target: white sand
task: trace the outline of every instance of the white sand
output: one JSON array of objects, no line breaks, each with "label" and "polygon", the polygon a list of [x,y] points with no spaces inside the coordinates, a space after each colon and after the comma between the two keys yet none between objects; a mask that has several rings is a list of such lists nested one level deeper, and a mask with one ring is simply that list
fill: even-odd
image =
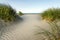
[{"label": "white sand", "polygon": [[50,29],[47,27],[49,26],[45,24],[48,24],[44,21],[42,21],[41,17],[39,20],[39,16],[36,14],[27,14],[29,15],[24,15],[21,17],[25,19],[24,20],[22,23],[19,23],[13,26],[5,28],[5,33],[4,31],[0,39],[1,40],[37,40],[37,36],[36,38],[35,33],[36,32],[38,27],[36,26],[41,26],[39,27]]}]

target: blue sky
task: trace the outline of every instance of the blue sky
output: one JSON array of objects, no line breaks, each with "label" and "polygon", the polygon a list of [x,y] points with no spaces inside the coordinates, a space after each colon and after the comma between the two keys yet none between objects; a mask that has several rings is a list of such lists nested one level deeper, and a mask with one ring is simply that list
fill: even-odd
[{"label": "blue sky", "polygon": [[21,11],[24,13],[39,13],[49,8],[55,8],[59,7],[60,9],[60,0],[0,0],[0,3],[8,4],[12,6],[13,8],[17,10],[18,11],[16,12]]}]

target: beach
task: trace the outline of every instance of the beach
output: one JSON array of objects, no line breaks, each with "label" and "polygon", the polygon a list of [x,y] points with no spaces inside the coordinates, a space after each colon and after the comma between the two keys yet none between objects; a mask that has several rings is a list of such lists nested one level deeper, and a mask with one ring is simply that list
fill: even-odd
[{"label": "beach", "polygon": [[2,33],[2,35],[0,37],[1,40],[40,40],[39,37],[39,36],[34,35],[38,32],[36,31],[40,31],[39,28],[39,27],[49,30],[48,26],[49,26],[44,20],[43,22],[40,16],[39,18],[39,14],[26,14],[20,17],[24,18],[23,19],[23,21],[21,23],[19,22],[15,24],[5,28],[3,28],[4,30]]}]

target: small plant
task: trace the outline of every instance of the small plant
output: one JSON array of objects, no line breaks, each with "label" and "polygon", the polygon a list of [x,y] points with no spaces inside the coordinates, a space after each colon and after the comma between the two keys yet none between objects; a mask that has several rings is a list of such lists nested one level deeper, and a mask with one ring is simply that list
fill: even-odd
[{"label": "small plant", "polygon": [[19,13],[18,13],[20,16],[25,15],[23,13],[19,11]]}]

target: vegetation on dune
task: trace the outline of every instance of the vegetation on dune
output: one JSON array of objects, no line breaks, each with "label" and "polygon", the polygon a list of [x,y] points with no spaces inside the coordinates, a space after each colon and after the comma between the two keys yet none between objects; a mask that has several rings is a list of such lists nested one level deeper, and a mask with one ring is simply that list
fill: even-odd
[{"label": "vegetation on dune", "polygon": [[38,35],[40,35],[40,37],[44,37],[41,39],[46,40],[60,40],[60,26],[57,25],[53,23],[51,23],[50,26],[51,30],[50,31],[42,28],[39,29],[43,31],[39,32],[38,31]]},{"label": "vegetation on dune", "polygon": [[20,10],[18,14],[21,16],[24,15]]},{"label": "vegetation on dune", "polygon": [[[60,19],[60,8],[52,8],[52,9],[49,9],[45,11],[41,15],[43,19],[45,19],[46,21],[48,21],[49,24],[51,29],[51,31],[48,31],[48,30],[42,29],[42,32],[40,32],[38,34],[42,34],[39,36],[44,37],[42,38],[43,40],[60,40],[60,26],[57,25],[58,22],[57,21]],[[42,36],[41,35],[42,35]]]},{"label": "vegetation on dune", "polygon": [[6,5],[2,5],[1,3],[0,8],[0,18],[4,20],[5,21],[13,21],[14,20],[16,15],[16,11],[10,6]]},{"label": "vegetation on dune", "polygon": [[48,21],[57,21],[55,20],[60,19],[60,8],[52,8],[50,9],[49,9],[45,11],[41,14],[43,19],[46,19]]},{"label": "vegetation on dune", "polygon": [[7,22],[8,21],[14,21],[16,19],[17,15],[16,10],[11,7],[10,5],[0,4],[0,19],[1,19]]}]

